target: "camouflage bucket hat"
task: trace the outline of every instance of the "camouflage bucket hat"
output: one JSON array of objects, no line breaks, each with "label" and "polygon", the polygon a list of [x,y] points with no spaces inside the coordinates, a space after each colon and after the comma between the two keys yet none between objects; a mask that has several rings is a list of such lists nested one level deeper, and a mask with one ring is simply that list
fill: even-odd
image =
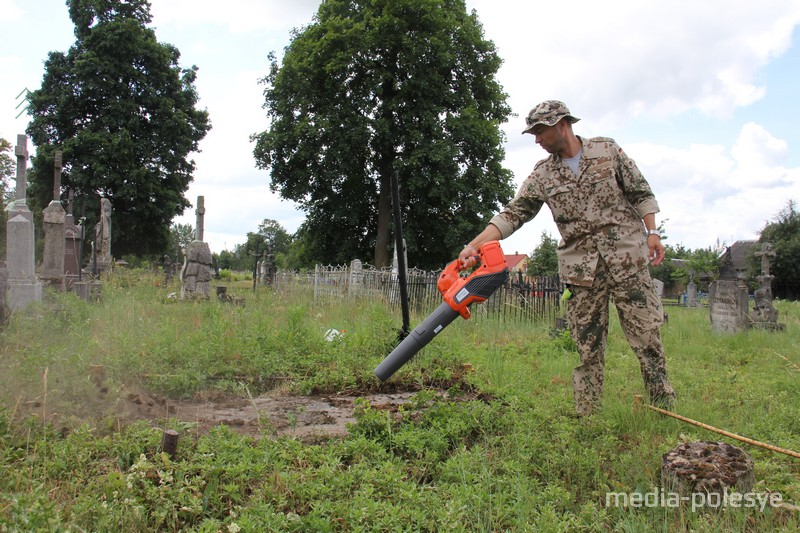
[{"label": "camouflage bucket hat", "polygon": [[556,100],[547,100],[537,105],[531,110],[526,118],[526,127],[522,133],[532,133],[533,128],[540,124],[547,126],[553,126],[560,120],[565,117],[569,119],[572,124],[580,120],[570,114],[569,110],[563,102]]}]

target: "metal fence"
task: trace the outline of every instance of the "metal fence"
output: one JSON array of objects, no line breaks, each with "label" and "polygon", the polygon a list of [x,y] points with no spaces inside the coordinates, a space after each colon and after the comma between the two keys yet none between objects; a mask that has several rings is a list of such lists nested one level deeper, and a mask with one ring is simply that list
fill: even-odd
[{"label": "metal fence", "polygon": [[[389,269],[377,269],[368,265],[352,264],[348,266],[317,266],[313,272],[278,271],[274,280],[274,289],[281,293],[311,299],[316,303],[333,303],[345,300],[354,301],[360,300],[383,301],[392,309],[400,306],[399,275]],[[498,317],[505,320],[533,321],[538,320],[554,321],[559,314],[559,297],[564,288],[557,277],[527,277],[514,272],[508,282],[485,302],[471,307],[471,313]],[[437,287],[437,282],[441,271],[426,271],[408,268],[406,277],[409,308],[412,312],[423,313],[431,312],[443,301]]]}]

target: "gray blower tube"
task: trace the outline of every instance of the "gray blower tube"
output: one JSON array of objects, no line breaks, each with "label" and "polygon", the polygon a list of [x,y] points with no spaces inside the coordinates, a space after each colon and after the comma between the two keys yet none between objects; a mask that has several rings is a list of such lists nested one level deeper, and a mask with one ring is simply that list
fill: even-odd
[{"label": "gray blower tube", "polygon": [[373,373],[382,381],[387,380],[437,335],[441,331],[458,317],[459,313],[453,310],[448,303],[442,302],[439,307],[414,329],[380,364]]}]

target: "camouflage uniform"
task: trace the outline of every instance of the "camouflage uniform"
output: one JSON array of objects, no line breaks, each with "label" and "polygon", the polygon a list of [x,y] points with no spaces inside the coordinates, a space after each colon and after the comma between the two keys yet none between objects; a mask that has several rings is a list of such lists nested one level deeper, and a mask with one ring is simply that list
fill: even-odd
[{"label": "camouflage uniform", "polygon": [[[660,338],[659,328],[663,321],[663,310],[648,271],[648,249],[642,219],[645,215],[659,212],[658,205],[649,185],[635,164],[612,139],[599,137],[590,139],[578,137],[583,147],[577,176],[556,154],[540,161],[522,185],[516,197],[492,221],[504,239],[534,217],[545,203],[549,206],[562,237],[557,250],[561,277],[575,295],[568,303],[567,317],[572,337],[577,345],[582,363],[573,372],[573,383],[576,409],[579,415],[589,414],[602,398],[604,355],[607,336],[610,298],[614,300],[626,338],[639,359],[646,388],[652,403],[668,404],[676,395],[667,378],[664,350]],[[529,121],[527,132],[540,123],[552,125],[565,116],[573,122],[577,121],[559,101],[549,101],[536,107],[538,122]],[[552,105],[551,110],[540,108],[548,104]]]}]

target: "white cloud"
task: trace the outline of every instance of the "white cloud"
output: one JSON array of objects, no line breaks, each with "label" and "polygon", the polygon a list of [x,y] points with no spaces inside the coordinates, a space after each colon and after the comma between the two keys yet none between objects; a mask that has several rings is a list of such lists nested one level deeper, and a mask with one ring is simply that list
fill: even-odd
[{"label": "white cloud", "polygon": [[320,0],[294,0],[290,2],[283,0],[229,0],[222,2],[215,0],[152,0],[151,12],[156,25],[167,24],[183,27],[190,27],[199,24],[209,24],[222,27],[227,31],[235,34],[256,31],[265,31],[284,30],[299,27],[311,21],[310,15],[315,14]]},{"label": "white cloud", "polygon": [[19,19],[22,14],[22,10],[17,6],[17,2],[13,0],[0,0],[0,13],[4,21],[15,21]]},{"label": "white cloud", "polygon": [[620,0],[610,3],[579,1],[557,3],[521,2],[508,9],[498,9],[495,0],[470,0],[467,5],[475,8],[485,28],[486,37],[494,41],[505,62],[501,75],[515,111],[522,112],[543,99],[556,98],[567,101],[573,109],[579,109],[585,118],[616,125],[638,115],[668,116],[694,109],[713,116],[728,116],[738,107],[746,106],[764,97],[764,87],[758,84],[757,72],[770,59],[786,51],[790,45],[792,31],[800,19],[800,4],[794,0],[767,0],[757,3],[684,0],[658,3],[635,0]]},{"label": "white cloud", "polygon": [[705,247],[719,240],[729,244],[735,240],[757,238],[758,231],[791,199],[800,198],[800,168],[785,168],[786,142],[776,138],[759,125],[750,122],[743,126],[735,143],[729,148],[719,145],[692,145],[684,149],[650,144],[634,144],[626,148],[649,181],[659,201],[661,211],[659,220],[667,219],[667,236],[672,235],[675,245],[679,242],[691,248]]},{"label": "white cloud", "polygon": [[785,184],[787,177],[787,170],[781,166],[785,160],[788,146],[786,142],[773,136],[757,123],[746,123],[730,153],[737,160],[738,167],[731,177],[731,182],[735,185],[745,188],[756,184],[761,187],[771,187]]}]

